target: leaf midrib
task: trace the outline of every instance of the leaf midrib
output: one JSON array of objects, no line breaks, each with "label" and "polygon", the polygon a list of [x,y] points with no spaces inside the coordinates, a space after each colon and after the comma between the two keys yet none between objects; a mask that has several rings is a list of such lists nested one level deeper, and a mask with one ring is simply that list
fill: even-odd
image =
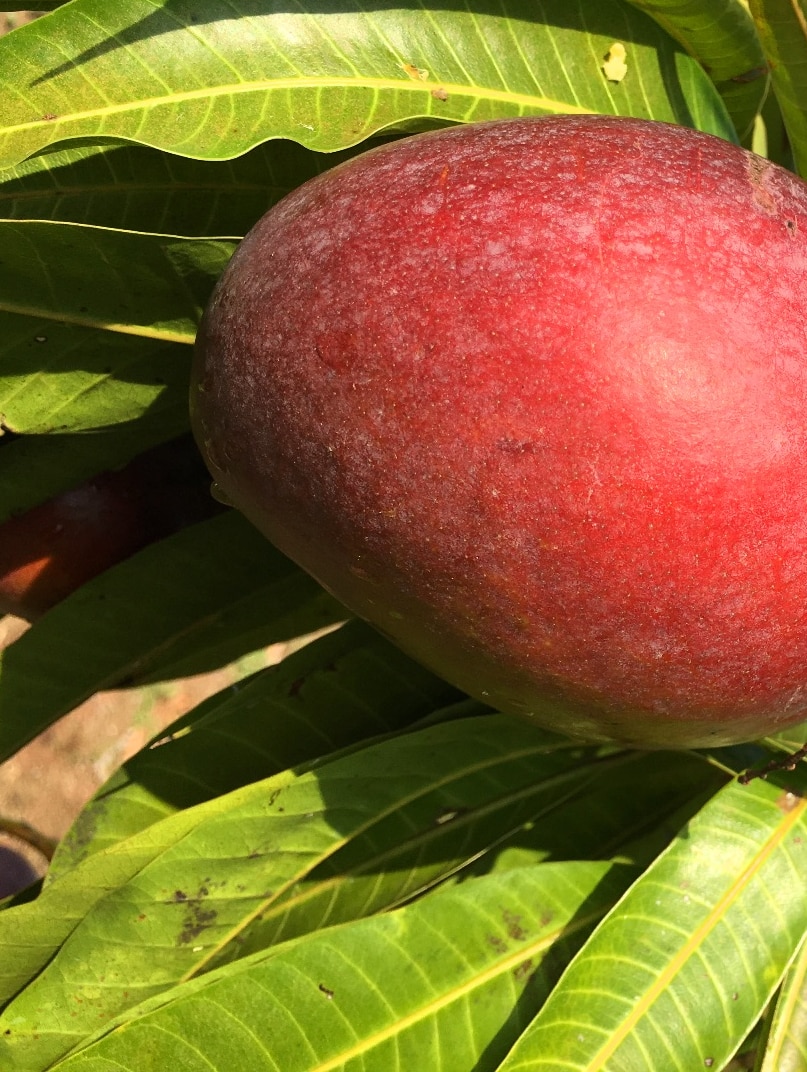
[{"label": "leaf midrib", "polygon": [[176,330],[162,329],[146,325],[130,324],[107,321],[101,318],[74,314],[61,310],[57,311],[48,308],[5,301],[0,303],[0,312],[29,317],[36,319],[115,333],[189,345],[193,343],[196,330],[183,332]]},{"label": "leaf midrib", "polygon": [[355,88],[413,93],[418,92],[430,98],[434,89],[444,91],[448,95],[482,97],[491,100],[510,102],[555,113],[572,114],[590,114],[592,109],[547,97],[492,88],[429,80],[414,82],[409,79],[405,81],[393,78],[297,77],[269,79],[201,88],[174,93],[169,96],[145,98],[67,114],[51,119],[42,118],[0,128],[0,134],[7,135],[48,127],[55,128],[66,123],[165,106],[197,100],[208,100],[215,97],[298,89]]},{"label": "leaf midrib", "polygon": [[335,1072],[346,1067],[351,1060],[358,1058],[390,1039],[394,1038],[425,1019],[434,1016],[442,1010],[507,972],[515,969],[526,961],[547,951],[559,940],[586,929],[599,920],[607,909],[607,905],[602,905],[597,910],[578,916],[513,953],[484,970],[477,972],[463,984],[425,1003],[405,1016],[396,1019],[393,1024],[363,1039],[354,1046],[310,1068],[306,1072]]},{"label": "leaf midrib", "polygon": [[664,969],[619,1027],[615,1029],[601,1048],[586,1066],[587,1072],[605,1068],[607,1062],[626,1039],[663,991],[667,989],[685,963],[703,943],[706,938],[740,896],[790,831],[802,818],[807,808],[807,799],[801,799],[752,860],[743,870],[675,955],[671,957]]}]

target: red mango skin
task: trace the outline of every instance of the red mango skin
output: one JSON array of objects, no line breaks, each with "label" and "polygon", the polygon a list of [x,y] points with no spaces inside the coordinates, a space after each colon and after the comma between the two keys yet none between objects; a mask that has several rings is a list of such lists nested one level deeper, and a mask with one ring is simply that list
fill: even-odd
[{"label": "red mango skin", "polygon": [[222,508],[209,495],[210,480],[190,436],[185,436],[162,444],[139,455],[121,469],[104,472],[0,524],[0,612],[34,621],[85,583],[159,538],[165,537],[188,524],[205,519]]},{"label": "red mango skin", "polygon": [[582,116],[509,120],[442,130],[376,149],[310,181],[273,208],[244,239],[218,285],[200,328],[192,394],[193,429],[215,479],[228,497],[278,546],[353,610],[448,680],[501,709],[574,737],[652,748],[705,746],[753,739],[807,718],[807,186],[790,173],[716,137],[669,125],[625,118]]}]

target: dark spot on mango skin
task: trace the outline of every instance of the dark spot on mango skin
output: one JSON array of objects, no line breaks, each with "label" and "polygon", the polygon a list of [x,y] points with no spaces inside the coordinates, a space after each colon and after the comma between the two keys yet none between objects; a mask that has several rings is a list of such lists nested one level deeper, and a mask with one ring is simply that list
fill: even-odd
[{"label": "dark spot on mango skin", "polygon": [[772,165],[764,159],[756,157],[750,157],[747,164],[749,177],[752,188],[754,203],[766,213],[773,214],[777,211],[777,202],[767,185],[768,174],[772,169]]}]

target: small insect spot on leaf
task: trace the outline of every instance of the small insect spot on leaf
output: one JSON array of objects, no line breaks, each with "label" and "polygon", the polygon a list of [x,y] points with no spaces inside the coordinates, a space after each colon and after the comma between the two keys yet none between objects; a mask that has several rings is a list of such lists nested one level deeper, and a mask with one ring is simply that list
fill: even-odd
[{"label": "small insect spot on leaf", "polygon": [[435,99],[439,101],[444,102],[448,100],[448,92],[442,87],[438,87],[431,90],[431,96]]},{"label": "small insect spot on leaf", "polygon": [[334,996],[334,991],[326,986],[321,982],[318,986],[319,991],[325,995],[328,1000],[332,1000]]},{"label": "small insect spot on leaf", "polygon": [[53,113],[47,113],[42,116],[43,121],[54,121],[59,117]]},{"label": "small insect spot on leaf", "polygon": [[713,1067],[714,1063],[714,1058],[708,1057],[704,1059],[704,1063],[705,1067],[709,1068]]},{"label": "small insect spot on leaf", "polygon": [[609,50],[606,54],[601,69],[607,80],[616,83],[622,82],[627,73],[627,69],[626,58],[627,54],[624,45],[619,42],[615,42],[611,46]]},{"label": "small insect spot on leaf", "polygon": [[790,791],[784,791],[777,800],[776,804],[779,809],[786,813],[792,812],[799,802],[800,798],[797,794]]},{"label": "small insect spot on leaf", "polygon": [[419,68],[412,64],[406,63],[402,65],[405,72],[411,79],[418,81],[428,80],[429,75],[428,70]]},{"label": "small insect spot on leaf", "polygon": [[466,808],[460,808],[456,809],[448,809],[438,815],[434,821],[436,826],[443,825],[452,822],[466,813],[468,809]]},{"label": "small insect spot on leaf", "polygon": [[40,344],[46,343],[47,341],[47,336],[41,335],[35,337],[35,341]]},{"label": "small insect spot on leaf", "polygon": [[521,925],[521,916],[506,909],[503,914],[503,920],[510,938],[516,941],[522,941],[526,936],[526,931]]}]

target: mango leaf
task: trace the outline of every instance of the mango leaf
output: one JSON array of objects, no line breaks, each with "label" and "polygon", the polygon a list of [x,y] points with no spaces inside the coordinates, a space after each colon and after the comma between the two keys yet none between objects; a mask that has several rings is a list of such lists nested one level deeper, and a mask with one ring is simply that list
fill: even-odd
[{"label": "mango leaf", "polygon": [[298,185],[370,146],[325,155],[307,150],[293,142],[277,140],[230,161],[197,161],[134,145],[82,147],[44,154],[0,173],[0,218],[63,221],[132,231],[189,236],[243,236],[268,208]]},{"label": "mango leaf", "polygon": [[38,620],[33,627],[0,654],[0,757],[6,758],[43,729],[98,690],[118,685],[147,668],[154,671],[171,659],[172,646],[193,637],[212,661],[220,654],[219,625],[226,614],[229,629],[238,628],[240,611],[245,622],[243,631],[225,636],[227,655],[241,642],[241,654],[280,640],[286,640],[344,619],[347,613],[311,579],[277,551],[236,512],[228,512],[150,546],[82,587]]},{"label": "mango leaf", "polygon": [[555,822],[528,823],[501,841],[487,853],[469,862],[457,873],[458,880],[496,870],[525,866],[546,860],[619,858],[646,864],[661,851],[682,826],[726,781],[725,773],[689,754],[671,752],[643,753],[626,753],[619,762],[598,765],[580,792],[565,800]]},{"label": "mango leaf", "polygon": [[142,451],[180,435],[188,426],[187,403],[178,399],[175,405],[162,407],[138,420],[120,424],[107,429],[62,436],[25,436],[0,442],[2,464],[0,468],[0,521],[29,509],[105,470],[120,468]]},{"label": "mango leaf", "polygon": [[774,92],[770,92],[766,99],[756,125],[764,140],[759,150],[753,145],[753,149],[774,162],[793,171],[795,167],[792,151],[777,97]]},{"label": "mango leaf", "polygon": [[[746,787],[731,782],[701,810],[635,884],[575,958],[544,1007],[500,1067],[501,1072],[604,1069],[654,1072],[661,1066],[684,1070],[707,1067],[723,1068],[764,1009],[800,943],[807,926],[807,803],[800,794],[757,780]],[[804,786],[803,776],[792,784]]]},{"label": "mango leaf", "polygon": [[457,690],[403,654],[363,622],[353,621],[294,652],[279,664],[260,671],[209,698],[127,762],[87,804],[56,851],[47,875],[48,884],[91,854],[133,835],[172,813],[372,737],[394,731],[463,696]]},{"label": "mango leaf", "polygon": [[700,63],[714,82],[742,140],[747,136],[766,96],[768,81],[768,65],[752,18],[743,0],[699,0],[695,5],[689,0],[627,0],[635,7],[651,16]]},{"label": "mango leaf", "polygon": [[[637,755],[620,753],[600,757],[595,750],[571,752],[547,742],[547,754],[530,763],[530,775],[525,781],[516,763],[502,769],[501,782],[507,789],[484,801],[476,778],[453,788],[451,806],[440,814],[437,824],[429,815],[423,828],[412,830],[410,809],[389,816],[368,832],[368,842],[385,848],[368,853],[364,839],[353,839],[241,931],[237,951],[240,956],[346,918],[378,912],[412,899],[452,875],[466,882],[465,861],[474,860],[476,875],[546,861],[561,829],[577,835],[576,852],[566,854],[573,859],[608,856],[602,846],[628,845],[631,827],[637,824],[640,802],[656,807],[655,847],[641,857],[650,860],[669,842],[677,826],[665,834],[663,819],[681,811],[681,787],[662,802],[638,780],[630,779],[637,766]],[[615,826],[613,810],[608,808],[608,793],[620,773],[637,788],[627,830]],[[715,783],[703,765],[692,761],[684,779],[702,791],[708,783],[713,792]],[[214,967],[233,959],[236,951],[232,946],[216,952],[207,962]],[[690,794],[683,806],[688,819],[701,802]]]},{"label": "mango leaf", "polygon": [[[650,19],[619,0],[598,0],[570,13],[567,0],[504,0],[491,11],[481,3],[455,10],[428,3],[368,11],[350,0],[337,10],[298,11],[270,0],[127,0],[76,0],[0,41],[0,68],[12,73],[0,92],[0,167],[11,167],[44,150],[76,139],[130,141],[201,159],[229,159],[273,138],[288,138],[318,151],[340,150],[388,129],[422,130],[438,124],[547,112],[627,114],[693,125],[731,139],[736,136],[720,99],[701,67]],[[627,49],[629,74],[617,84],[608,80],[601,67],[614,39]]]},{"label": "mango leaf", "polygon": [[[562,750],[529,725],[497,715],[449,723],[392,739],[325,764],[298,776],[289,771],[174,815],[141,834],[94,856],[45,889],[37,902],[0,914],[0,959],[16,974],[38,961],[39,973],[8,1006],[0,1022],[12,1066],[33,1069],[63,1054],[107,1018],[210,966],[215,960],[242,955],[240,937],[284,899],[295,894],[317,866],[344,849],[396,889],[420,887],[421,872],[455,867],[456,836],[450,822],[440,822],[447,809],[479,810],[475,834],[463,839],[465,852],[485,848],[491,835],[485,807],[494,801],[505,827],[515,821],[511,802],[524,795],[549,795],[566,781],[580,781],[581,748],[571,745]],[[109,852],[115,856],[131,844],[133,857],[142,857],[142,844],[159,838],[165,848],[125,883],[98,898],[95,877]],[[332,888],[315,905],[304,930],[364,915],[389,903],[389,897],[335,897]],[[36,942],[37,921],[44,912],[54,916],[75,912],[76,883],[85,875],[86,915],[72,929],[62,928],[63,941],[44,964],[44,948]],[[385,855],[399,844],[402,832],[413,843],[414,853],[403,875],[384,875]],[[436,841],[446,846],[422,863],[417,850]],[[182,834],[169,844],[165,830],[176,828]],[[197,821],[188,831],[189,816]]]},{"label": "mango leaf", "polygon": [[152,1072],[169,1068],[198,1068],[202,1051],[206,1068],[281,1069],[285,1072],[322,1072],[355,1066],[367,1069],[439,1069],[443,1072],[494,1072],[508,1046],[529,1021],[553,985],[562,964],[621,891],[633,872],[623,865],[592,863],[549,864],[479,879],[393,913],[323,932],[267,957],[261,955],[174,990],[160,1000],[135,1011],[85,1049],[54,1067],[70,1072],[105,1070]]},{"label": "mango leaf", "polygon": [[186,399],[191,343],[208,294],[232,252],[233,242],[188,240],[37,221],[0,221],[0,418],[4,427],[17,432],[75,431],[115,424],[161,408],[174,409],[179,398]]},{"label": "mango leaf", "polygon": [[749,7],[757,28],[772,74],[773,86],[788,135],[798,173],[807,177],[807,5],[804,0],[749,0]]},{"label": "mango leaf", "polygon": [[803,1072],[807,1067],[807,943],[803,942],[785,977],[779,993],[770,1013],[770,1020],[764,1041],[764,1050],[756,1066],[757,1072]]}]

